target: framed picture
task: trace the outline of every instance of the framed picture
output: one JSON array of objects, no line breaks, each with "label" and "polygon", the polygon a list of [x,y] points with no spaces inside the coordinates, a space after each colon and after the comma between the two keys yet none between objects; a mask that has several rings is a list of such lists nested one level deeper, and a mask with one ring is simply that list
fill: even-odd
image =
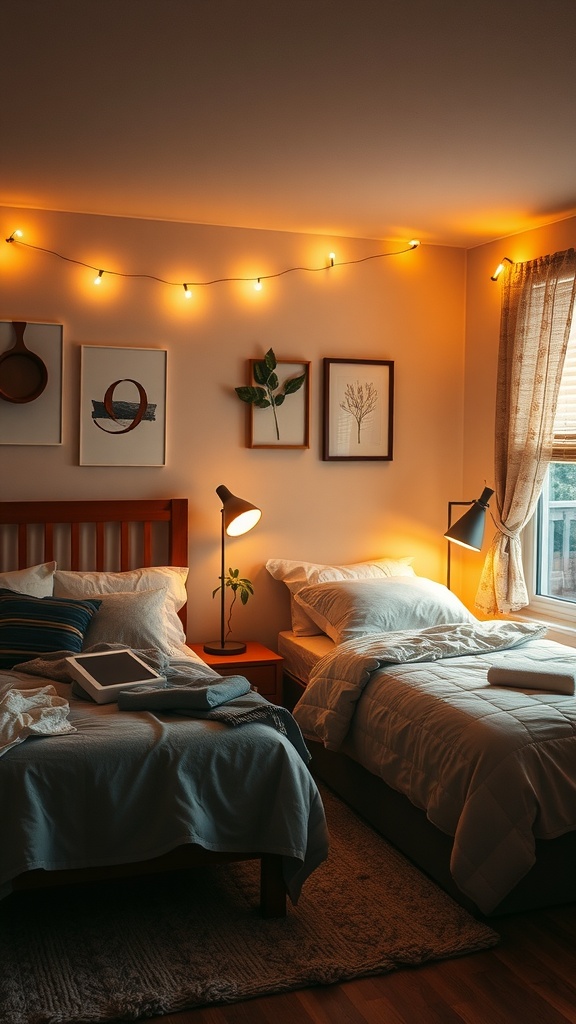
[{"label": "framed picture", "polygon": [[80,466],[165,466],[166,400],[166,375],[167,351],[157,349],[117,348],[94,346],[81,346]]},{"label": "framed picture", "polygon": [[0,321],[0,444],[25,445],[62,445],[62,396],[63,328],[61,324]]},{"label": "framed picture", "polygon": [[[275,363],[273,373],[277,379],[277,387],[272,386],[271,391],[276,401],[279,395],[282,401],[273,403],[264,408],[260,408],[252,402],[248,409],[248,429],[247,446],[251,448],[285,448],[302,449],[309,448],[310,362],[302,361],[278,359]],[[265,361],[252,359],[249,363],[249,388],[260,381],[260,376],[254,373],[258,363],[261,367]],[[303,383],[297,383],[304,376]],[[274,385],[274,376],[270,380]]]},{"label": "framed picture", "polygon": [[393,460],[393,406],[394,362],[387,360],[367,360],[327,359],[323,360],[324,368],[323,391],[324,395],[323,460]]}]

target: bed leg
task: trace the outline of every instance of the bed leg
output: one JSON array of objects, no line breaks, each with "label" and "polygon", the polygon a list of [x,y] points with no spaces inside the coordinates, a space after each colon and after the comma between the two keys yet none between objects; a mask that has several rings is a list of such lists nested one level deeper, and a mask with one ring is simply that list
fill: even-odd
[{"label": "bed leg", "polygon": [[281,855],[262,855],[260,874],[260,909],[262,917],[286,917],[286,889],[283,876]]}]

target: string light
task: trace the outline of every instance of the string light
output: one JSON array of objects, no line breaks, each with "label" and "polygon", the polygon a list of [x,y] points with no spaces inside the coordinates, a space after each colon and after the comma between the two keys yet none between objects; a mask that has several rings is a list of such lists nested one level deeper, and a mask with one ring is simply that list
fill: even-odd
[{"label": "string light", "polygon": [[[8,243],[14,243],[48,255],[54,256],[62,260],[98,272],[94,284],[100,284],[104,273],[128,279],[147,279],[171,286],[183,287],[186,299],[192,298],[190,289],[210,286],[223,283],[247,282],[254,281],[254,277],[223,277],[205,281],[185,282],[168,280],[152,274],[144,273],[129,273],[99,268],[78,259],[68,256],[57,251],[21,241],[22,231],[15,229],[9,237],[4,240]],[[384,258],[402,254],[417,248],[420,244],[419,240],[412,239],[405,248],[388,252],[377,253],[361,258],[336,262],[335,253],[329,253],[329,266],[324,265],[316,267],[300,266],[295,266],[279,271],[257,277],[254,286],[255,290],[262,290],[262,281],[274,279],[294,272],[317,273],[336,266],[348,266],[363,263],[371,260]]]}]

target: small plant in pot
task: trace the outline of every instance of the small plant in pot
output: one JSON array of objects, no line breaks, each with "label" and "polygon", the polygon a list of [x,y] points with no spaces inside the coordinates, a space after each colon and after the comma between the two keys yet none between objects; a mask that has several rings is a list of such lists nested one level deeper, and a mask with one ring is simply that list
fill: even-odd
[{"label": "small plant in pot", "polygon": [[[226,638],[230,637],[231,631],[231,622],[233,610],[239,595],[242,605],[246,605],[250,597],[254,592],[253,585],[249,579],[240,577],[238,569],[229,568],[227,573],[224,577],[224,586],[232,590],[233,596],[228,610]],[[213,590],[212,597],[214,598],[221,589],[222,581],[219,586]]]}]

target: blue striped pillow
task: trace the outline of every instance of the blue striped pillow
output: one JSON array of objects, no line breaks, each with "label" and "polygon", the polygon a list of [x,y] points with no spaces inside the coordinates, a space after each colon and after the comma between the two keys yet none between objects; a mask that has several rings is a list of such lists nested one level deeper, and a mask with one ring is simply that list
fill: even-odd
[{"label": "blue striped pillow", "polygon": [[94,599],[79,600],[49,597],[40,598],[19,594],[9,589],[0,589],[0,669],[8,669],[20,663],[54,651],[64,651],[70,654],[81,652],[85,634],[92,618],[102,602]]}]

